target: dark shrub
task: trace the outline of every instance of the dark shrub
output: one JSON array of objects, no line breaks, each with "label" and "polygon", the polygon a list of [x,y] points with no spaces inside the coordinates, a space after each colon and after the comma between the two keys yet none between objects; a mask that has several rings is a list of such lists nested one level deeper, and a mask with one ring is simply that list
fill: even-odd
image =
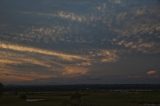
[{"label": "dark shrub", "polygon": [[0,84],[0,96],[1,96],[4,90],[4,86],[1,82]]}]

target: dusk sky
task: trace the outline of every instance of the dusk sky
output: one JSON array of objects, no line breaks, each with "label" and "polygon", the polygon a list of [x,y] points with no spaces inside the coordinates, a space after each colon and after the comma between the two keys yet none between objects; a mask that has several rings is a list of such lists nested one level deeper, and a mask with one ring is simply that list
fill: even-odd
[{"label": "dusk sky", "polygon": [[0,82],[7,84],[83,84],[133,84],[146,83],[151,84],[160,83],[160,0],[0,0]]}]

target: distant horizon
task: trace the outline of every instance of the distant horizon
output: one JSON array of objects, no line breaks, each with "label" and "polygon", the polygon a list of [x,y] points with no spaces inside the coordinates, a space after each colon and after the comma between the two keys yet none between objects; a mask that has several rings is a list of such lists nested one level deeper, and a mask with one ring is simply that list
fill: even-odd
[{"label": "distant horizon", "polygon": [[73,84],[7,84],[3,83],[3,85],[8,86],[72,86],[76,85],[74,86],[79,85],[160,85],[160,83],[98,83],[92,84],[94,83],[87,83],[89,84],[85,83],[82,83],[76,84],[77,83]]}]

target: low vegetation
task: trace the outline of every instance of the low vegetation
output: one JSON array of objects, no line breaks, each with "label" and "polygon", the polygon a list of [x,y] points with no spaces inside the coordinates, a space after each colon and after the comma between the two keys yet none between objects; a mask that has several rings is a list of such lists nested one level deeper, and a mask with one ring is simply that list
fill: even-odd
[{"label": "low vegetation", "polygon": [[[66,91],[61,92],[18,92],[17,96],[14,93],[10,92],[5,92],[3,96],[0,99],[0,106],[159,106],[160,104],[159,97],[160,99],[160,91],[148,91],[134,92],[120,91],[122,92],[106,91],[81,91],[77,93],[76,91],[76,93],[72,91]],[[25,97],[24,95],[25,93]]]}]

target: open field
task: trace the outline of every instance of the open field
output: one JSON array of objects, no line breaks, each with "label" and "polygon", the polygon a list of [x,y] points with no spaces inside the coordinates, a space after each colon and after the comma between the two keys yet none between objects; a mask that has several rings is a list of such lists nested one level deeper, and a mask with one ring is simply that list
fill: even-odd
[{"label": "open field", "polygon": [[24,92],[18,92],[18,94],[12,94],[6,93],[2,96],[0,98],[0,106],[160,106],[160,91],[148,91],[134,92],[120,91],[122,92],[116,91],[117,92],[105,91],[80,91],[79,93],[81,96],[81,102],[80,102],[75,105],[72,104],[73,100],[70,97],[76,93],[72,91],[65,91],[61,92],[28,92],[24,94],[27,96],[27,100],[23,98]]}]

